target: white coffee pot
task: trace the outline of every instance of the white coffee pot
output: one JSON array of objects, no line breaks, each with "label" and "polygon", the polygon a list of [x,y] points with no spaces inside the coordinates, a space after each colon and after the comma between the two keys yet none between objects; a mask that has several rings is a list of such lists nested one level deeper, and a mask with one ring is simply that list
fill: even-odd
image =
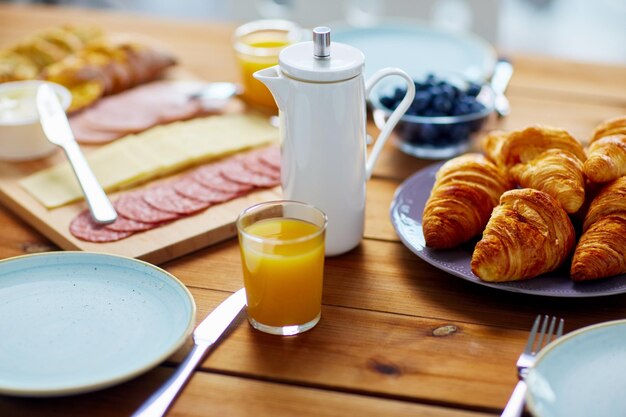
[{"label": "white coffee pot", "polygon": [[[331,256],[347,252],[359,244],[363,236],[366,194],[366,181],[371,177],[374,165],[393,128],[411,104],[415,93],[413,81],[404,71],[396,68],[380,69],[365,82],[363,75],[365,57],[361,51],[349,45],[330,42],[330,29],[325,26],[313,29],[313,40],[292,45],[280,51],[279,65],[255,72],[254,76],[268,87],[278,105],[280,118],[279,128],[282,154],[281,179],[284,197],[314,205],[325,212],[328,219],[326,239],[326,255]],[[368,160],[366,153],[366,98],[375,84],[383,78],[391,75],[400,76],[407,81],[407,94],[388,120],[374,144]]]}]

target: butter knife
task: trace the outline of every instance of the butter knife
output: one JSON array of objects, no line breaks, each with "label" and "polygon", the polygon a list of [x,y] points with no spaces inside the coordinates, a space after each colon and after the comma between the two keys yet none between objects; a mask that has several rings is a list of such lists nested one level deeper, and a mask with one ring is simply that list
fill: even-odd
[{"label": "butter knife", "polygon": [[190,352],[171,377],[134,413],[131,417],[159,417],[164,415],[188,380],[197,366],[204,358],[211,347],[227,329],[246,304],[245,290],[242,288],[230,296],[224,301],[199,324],[193,333],[194,346]]},{"label": "butter knife", "polygon": [[36,100],[41,124],[44,132],[50,142],[62,148],[66,154],[85,197],[92,217],[96,223],[105,224],[115,222],[117,214],[89,166],[75,139],[64,110],[58,98],[50,86],[43,84],[38,88]]}]

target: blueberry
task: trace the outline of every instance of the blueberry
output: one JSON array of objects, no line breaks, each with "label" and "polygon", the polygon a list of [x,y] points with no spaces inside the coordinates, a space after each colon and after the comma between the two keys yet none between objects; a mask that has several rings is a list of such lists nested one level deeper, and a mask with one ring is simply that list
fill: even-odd
[{"label": "blueberry", "polygon": [[461,115],[465,115],[470,113],[471,111],[471,104],[460,101],[457,101],[450,114],[456,116]]},{"label": "blueberry", "polygon": [[471,113],[477,113],[482,112],[485,108],[485,106],[483,104],[476,101],[475,101],[471,103],[470,108]]},{"label": "blueberry", "polygon": [[395,108],[396,103],[394,99],[388,96],[383,96],[380,98],[380,102],[381,104],[389,109],[391,109]]},{"label": "blueberry", "polygon": [[428,89],[429,93],[433,96],[436,96],[442,94],[442,90],[441,87],[434,85],[436,86],[432,86]]},{"label": "blueberry", "polygon": [[416,91],[422,91],[427,90],[429,86],[428,84],[415,81],[414,82],[414,86],[415,84]]},{"label": "blueberry", "polygon": [[394,92],[393,98],[398,102],[402,100],[406,94],[407,90],[404,88],[396,88]]},{"label": "blueberry", "polygon": [[454,100],[456,98],[458,89],[457,89],[453,86],[447,83],[441,85],[442,94],[446,96],[446,98],[450,100]]},{"label": "blueberry", "polygon": [[481,89],[481,86],[475,83],[469,83],[469,85],[467,89],[466,90],[466,94],[473,97],[476,97],[479,93]]},{"label": "blueberry", "polygon": [[449,114],[453,107],[453,103],[451,98],[447,94],[443,93],[434,97],[433,97],[431,105],[432,109],[436,111],[440,112],[445,115]]},{"label": "blueberry", "polygon": [[411,107],[415,109],[417,115],[423,111],[429,107],[431,100],[431,94],[427,91],[417,91],[414,100]]},{"label": "blueberry", "polygon": [[426,78],[424,82],[424,83],[432,86],[437,84],[439,80],[437,78],[434,74],[430,73],[428,73]]}]

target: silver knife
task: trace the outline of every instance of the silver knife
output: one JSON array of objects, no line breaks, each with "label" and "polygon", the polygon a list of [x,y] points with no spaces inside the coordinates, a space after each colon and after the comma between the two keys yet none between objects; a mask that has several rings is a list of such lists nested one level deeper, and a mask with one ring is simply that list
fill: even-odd
[{"label": "silver knife", "polygon": [[197,366],[205,357],[209,349],[219,338],[241,311],[246,303],[245,290],[242,288],[230,296],[224,301],[199,324],[193,333],[194,346],[190,352],[171,377],[134,413],[131,417],[159,417],[164,415],[188,380]]},{"label": "silver knife", "polygon": [[36,101],[42,127],[45,134],[50,142],[63,148],[72,167],[86,200],[92,216],[95,222],[101,224],[108,224],[116,220],[117,214],[85,159],[75,139],[64,110],[58,98],[50,86],[43,84],[38,89]]}]

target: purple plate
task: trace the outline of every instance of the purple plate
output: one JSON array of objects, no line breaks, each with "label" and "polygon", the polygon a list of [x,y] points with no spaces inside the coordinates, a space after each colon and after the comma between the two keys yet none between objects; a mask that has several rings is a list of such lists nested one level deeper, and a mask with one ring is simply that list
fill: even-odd
[{"label": "purple plate", "polygon": [[391,221],[398,235],[404,244],[419,257],[434,266],[453,275],[478,284],[498,289],[512,292],[555,297],[591,297],[617,294],[626,292],[626,274],[609,278],[583,283],[576,283],[570,279],[566,267],[533,279],[504,283],[490,283],[480,280],[471,270],[470,262],[474,246],[469,244],[456,249],[446,250],[436,250],[426,247],[422,229],[422,216],[425,205],[435,181],[435,175],[443,162],[426,167],[419,171],[402,183],[396,191],[391,205],[390,212]]}]

